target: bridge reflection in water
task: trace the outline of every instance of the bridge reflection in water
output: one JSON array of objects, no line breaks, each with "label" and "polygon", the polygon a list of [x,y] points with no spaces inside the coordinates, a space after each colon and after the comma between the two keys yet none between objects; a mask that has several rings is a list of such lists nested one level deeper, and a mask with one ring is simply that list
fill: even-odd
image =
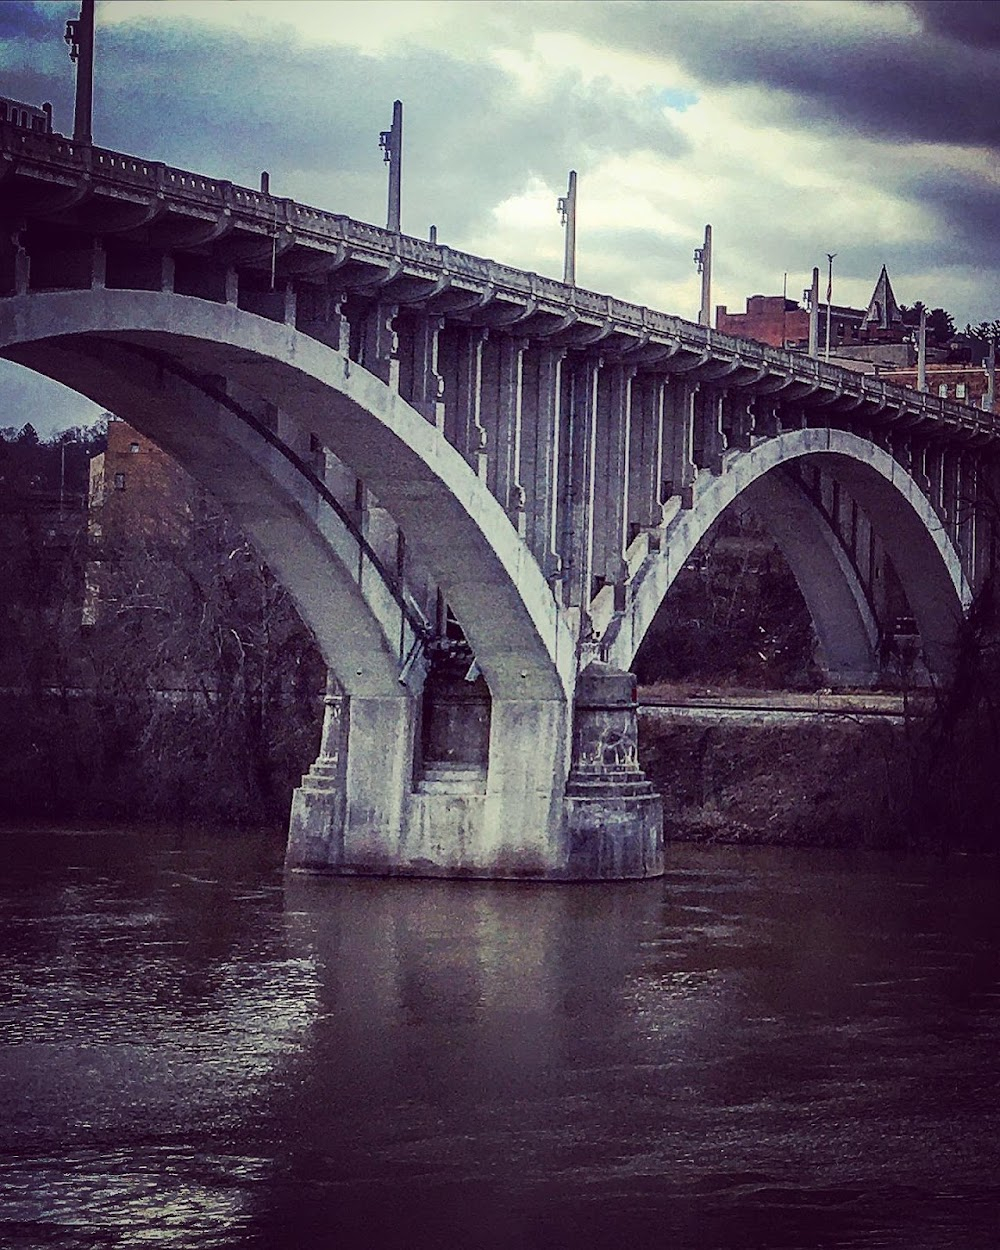
[{"label": "bridge reflection in water", "polygon": [[880,641],[900,615],[915,620],[926,674],[948,675],[961,616],[992,565],[995,519],[983,505],[994,489],[996,432],[993,415],[733,337],[658,312],[185,170],[2,124],[3,188],[0,239],[0,354],[84,392],[159,442],[227,505],[292,594],[324,653],[332,682],[321,754],[295,797],[288,863],[338,872],[564,879],[647,877],[663,871],[661,819],[635,756],[634,697],[623,678],[673,578],[714,521],[738,498],[755,506],[788,560],[814,621],[821,666],[831,687],[877,684]]},{"label": "bridge reflection in water", "polygon": [[38,833],[7,836],[0,882],[1,1080],[5,1111],[0,1127],[0,1239],[14,1250],[39,1244],[222,1247],[328,1246],[607,1247],[885,1246],[989,1246],[996,1226],[995,1142],[1000,1123],[1000,954],[995,923],[996,868],[984,861],[672,847],[665,886],[625,884],[603,891],[574,886],[349,881],[280,876],[280,846],[240,838]]}]

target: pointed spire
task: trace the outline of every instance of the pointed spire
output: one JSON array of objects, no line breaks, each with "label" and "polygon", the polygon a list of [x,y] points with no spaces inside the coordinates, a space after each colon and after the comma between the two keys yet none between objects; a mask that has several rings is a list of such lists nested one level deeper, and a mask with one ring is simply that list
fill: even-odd
[{"label": "pointed spire", "polygon": [[866,313],[862,323],[865,327],[888,330],[902,322],[902,315],[894,295],[885,265],[883,265]]}]

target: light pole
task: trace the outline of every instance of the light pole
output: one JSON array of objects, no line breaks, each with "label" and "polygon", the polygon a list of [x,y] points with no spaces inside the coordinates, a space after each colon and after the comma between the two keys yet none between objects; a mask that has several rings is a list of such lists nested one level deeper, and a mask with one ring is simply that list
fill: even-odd
[{"label": "light pole", "polygon": [[557,211],[566,230],[564,261],[564,283],[575,287],[576,222],[577,192],[577,171],[571,169],[569,176],[567,195],[557,200]]},{"label": "light pole", "polygon": [[74,125],[74,142],[84,145],[92,144],[93,81],[95,17],[95,0],[82,0],[79,17],[66,22],[65,41],[69,46],[71,60],[77,64]]},{"label": "light pole", "polygon": [[712,240],[712,226],[707,224],[705,228],[703,247],[694,249],[694,263],[702,279],[701,286],[701,299],[697,324],[711,328],[711,308]]},{"label": "light pole", "polygon": [[387,228],[394,233],[401,233],[401,179],[403,124],[403,104],[397,99],[393,106],[393,119],[391,129],[380,132],[379,145],[384,154],[384,160],[389,166]]},{"label": "light pole", "polygon": [[828,260],[828,277],[826,327],[825,340],[825,360],[829,363],[830,356],[831,322],[832,280],[832,273],[833,261],[837,254],[827,254]]}]

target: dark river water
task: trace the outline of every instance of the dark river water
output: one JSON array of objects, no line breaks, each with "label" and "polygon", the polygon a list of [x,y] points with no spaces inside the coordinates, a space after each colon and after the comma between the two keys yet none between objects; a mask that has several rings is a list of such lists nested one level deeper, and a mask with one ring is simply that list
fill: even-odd
[{"label": "dark river water", "polygon": [[663,882],[584,887],[285,878],[276,839],[233,836],[6,832],[0,879],[0,1247],[38,1247],[333,1247],[666,1247],[995,1247],[1000,1245],[1000,865],[995,861],[674,846]]}]

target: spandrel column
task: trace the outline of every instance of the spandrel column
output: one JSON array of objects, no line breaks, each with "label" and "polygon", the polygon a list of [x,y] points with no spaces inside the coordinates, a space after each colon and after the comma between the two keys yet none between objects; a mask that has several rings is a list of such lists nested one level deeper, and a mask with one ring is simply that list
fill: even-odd
[{"label": "spandrel column", "polygon": [[630,393],[629,487],[626,544],[642,531],[656,529],[661,525],[663,515],[661,493],[663,480],[665,379],[660,375],[639,373],[632,381]]},{"label": "spandrel column", "polygon": [[438,366],[438,351],[439,335],[445,323],[441,317],[411,313],[396,318],[399,341],[400,369],[399,385],[402,396],[434,426],[444,432],[444,383]]},{"label": "spandrel column", "polygon": [[486,484],[521,533],[524,528],[524,492],[519,480],[521,427],[522,359],[525,342],[504,334],[494,334],[485,342],[482,358],[482,396],[479,419],[486,432],[487,460]]},{"label": "spandrel column", "polygon": [[599,373],[597,395],[597,418],[594,455],[593,568],[595,586],[591,587],[591,596],[599,584],[623,587],[626,579],[624,556],[627,537],[630,437],[629,406],[634,367],[616,363],[606,363]]},{"label": "spandrel column", "polygon": [[564,606],[586,607],[591,600],[594,545],[593,517],[595,449],[597,418],[597,383],[602,362],[599,358],[570,353],[564,366],[562,380],[561,444],[559,461],[558,518],[559,550],[563,566]]},{"label": "spandrel column", "polygon": [[444,380],[444,432],[449,443],[456,448],[479,476],[485,476],[487,455],[487,436],[480,419],[483,347],[489,331],[485,328],[446,326],[439,336],[438,354],[440,370]]},{"label": "spandrel column", "polygon": [[521,393],[520,480],[524,488],[525,538],[545,576],[551,578],[560,572],[556,526],[561,387],[561,374],[565,350],[542,346],[528,348],[522,356]]},{"label": "spandrel column", "polygon": [[666,498],[679,497],[683,507],[690,507],[692,502],[692,488],[696,473],[693,457],[694,405],[698,387],[697,383],[671,379],[665,398],[664,451],[664,472],[665,476],[664,493]]}]

